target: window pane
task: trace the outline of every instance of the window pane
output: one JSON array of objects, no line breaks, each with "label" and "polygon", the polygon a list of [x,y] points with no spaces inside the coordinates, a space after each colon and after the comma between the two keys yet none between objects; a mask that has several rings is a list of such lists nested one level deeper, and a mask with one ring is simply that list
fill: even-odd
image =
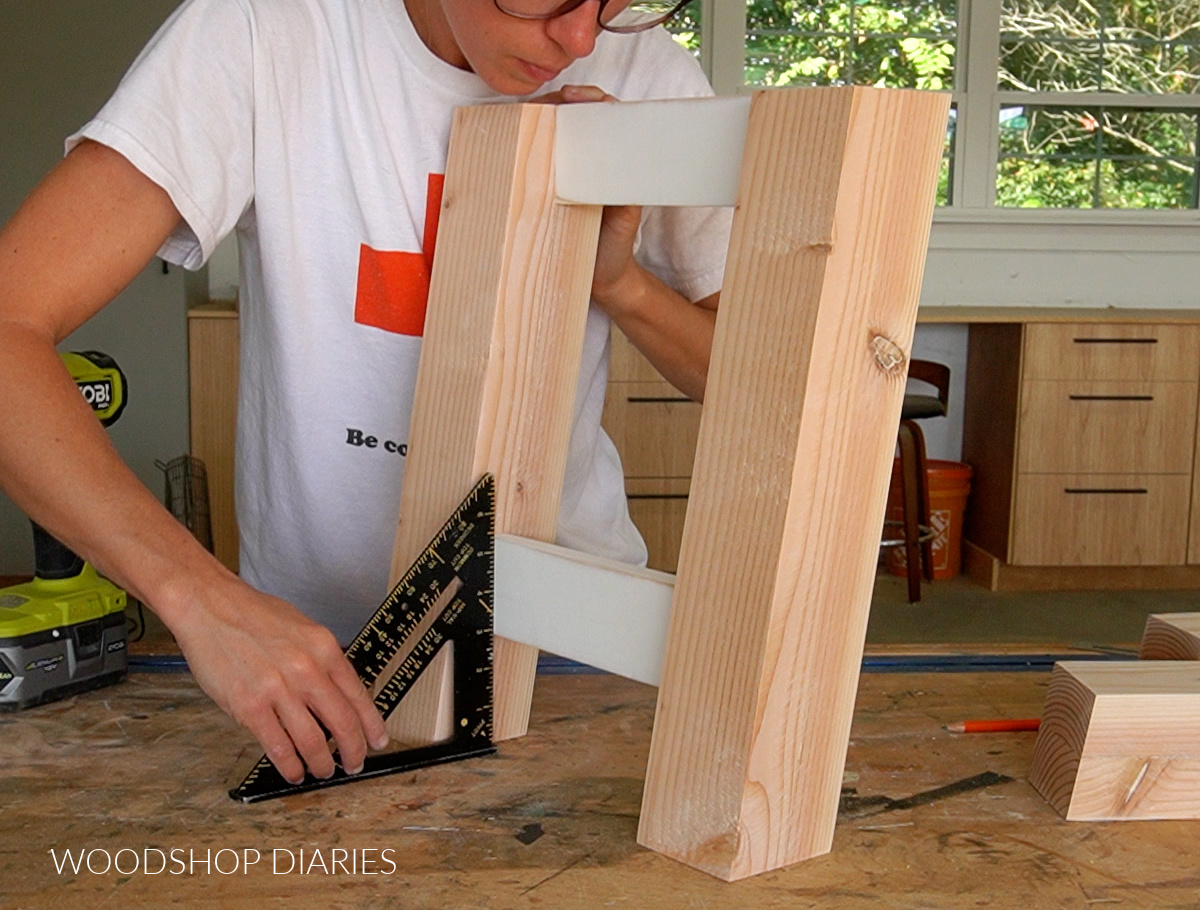
[{"label": "window pane", "polygon": [[1000,161],[998,173],[996,202],[997,206],[1044,208],[1077,208],[1084,209],[1093,207],[1095,192],[1095,168],[1092,163],[1057,159],[1030,159],[1007,158]]},{"label": "window pane", "polygon": [[1171,93],[1200,91],[1200,0],[1002,0],[1000,88],[1006,90]]},{"label": "window pane", "polygon": [[1042,91],[1051,88],[1056,91],[1098,91],[1103,77],[1101,46],[1097,42],[1068,39],[1026,40],[1001,38],[999,78],[1001,90],[1030,91]]},{"label": "window pane", "polygon": [[997,205],[1035,207],[1179,208],[1196,206],[1198,112],[1101,108],[1011,106],[1001,110],[997,192]]},{"label": "window pane", "polygon": [[745,83],[753,85],[818,85],[843,83],[930,89],[951,89],[954,85],[954,63],[957,38],[957,0],[908,0],[904,2],[883,2],[835,0],[749,0],[747,11]]},{"label": "window pane", "polygon": [[1155,159],[1142,158],[1129,160],[1115,160],[1104,162],[1100,170],[1100,194],[1105,206],[1125,208],[1183,209],[1196,207],[1195,194],[1195,160]]}]

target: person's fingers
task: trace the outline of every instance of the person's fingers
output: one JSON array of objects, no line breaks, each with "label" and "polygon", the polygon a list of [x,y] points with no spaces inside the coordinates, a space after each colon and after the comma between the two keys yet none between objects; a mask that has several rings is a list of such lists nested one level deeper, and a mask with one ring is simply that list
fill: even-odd
[{"label": "person's fingers", "polygon": [[565,103],[579,103],[608,101],[616,100],[601,88],[591,85],[568,85],[561,88],[559,93]]},{"label": "person's fingers", "polygon": [[349,702],[357,716],[358,724],[372,750],[380,750],[387,747],[389,739],[385,724],[367,689],[347,660],[340,653],[330,672],[330,678]]},{"label": "person's fingers", "polygon": [[328,778],[333,774],[336,766],[328,745],[328,737],[308,707],[292,698],[275,707],[278,717],[301,760],[313,776],[320,779]]},{"label": "person's fingers", "polygon": [[600,88],[592,85],[567,85],[557,90],[531,99],[533,103],[556,104],[568,104],[593,102],[616,101],[617,99]]},{"label": "person's fingers", "polygon": [[234,718],[255,737],[263,748],[266,756],[284,779],[295,785],[304,779],[305,767],[297,753],[292,740],[284,728],[274,710],[269,704],[245,705],[245,709]]}]

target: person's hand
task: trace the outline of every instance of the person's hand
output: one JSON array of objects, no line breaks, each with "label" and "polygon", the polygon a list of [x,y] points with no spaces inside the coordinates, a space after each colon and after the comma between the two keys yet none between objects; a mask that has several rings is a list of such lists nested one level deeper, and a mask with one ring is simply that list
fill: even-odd
[{"label": "person's hand", "polygon": [[566,85],[557,90],[532,98],[531,103],[560,104],[584,103],[593,102],[612,102],[618,100],[598,86],[586,85]]},{"label": "person's hand", "polygon": [[[592,287],[592,299],[603,309],[610,313],[623,306],[632,306],[642,288],[641,280],[644,276],[633,255],[641,219],[641,208],[637,206],[606,206],[603,215]],[[597,86],[587,85],[567,85],[554,92],[532,99],[538,103],[563,104],[597,102],[614,102],[618,100]]]},{"label": "person's hand", "polygon": [[336,767],[327,743],[326,729],[336,744],[344,768],[351,775],[361,770],[368,748],[383,749],[388,741],[384,724],[365,687],[326,628],[310,620],[285,601],[260,593],[232,577],[227,583],[204,592],[201,599],[173,629],[195,679],[216,703],[254,736],[283,777],[294,784],[303,780],[305,767],[317,778],[331,777]]}]

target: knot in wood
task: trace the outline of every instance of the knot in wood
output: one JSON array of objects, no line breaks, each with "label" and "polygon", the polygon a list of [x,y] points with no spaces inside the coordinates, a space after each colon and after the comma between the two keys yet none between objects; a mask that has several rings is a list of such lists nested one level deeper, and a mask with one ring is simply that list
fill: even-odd
[{"label": "knot in wood", "polygon": [[892,375],[906,372],[907,359],[903,350],[892,340],[881,334],[875,333],[870,337],[870,346],[874,357],[877,363],[885,373]]}]

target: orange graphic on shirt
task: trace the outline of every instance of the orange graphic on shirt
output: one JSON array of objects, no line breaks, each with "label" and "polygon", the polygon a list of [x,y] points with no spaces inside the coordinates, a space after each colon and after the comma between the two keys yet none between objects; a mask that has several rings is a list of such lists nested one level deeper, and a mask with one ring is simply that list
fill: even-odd
[{"label": "orange graphic on shirt", "polygon": [[430,174],[428,179],[427,200],[422,253],[375,250],[365,244],[361,245],[354,322],[400,334],[421,337],[423,332],[445,175]]}]

